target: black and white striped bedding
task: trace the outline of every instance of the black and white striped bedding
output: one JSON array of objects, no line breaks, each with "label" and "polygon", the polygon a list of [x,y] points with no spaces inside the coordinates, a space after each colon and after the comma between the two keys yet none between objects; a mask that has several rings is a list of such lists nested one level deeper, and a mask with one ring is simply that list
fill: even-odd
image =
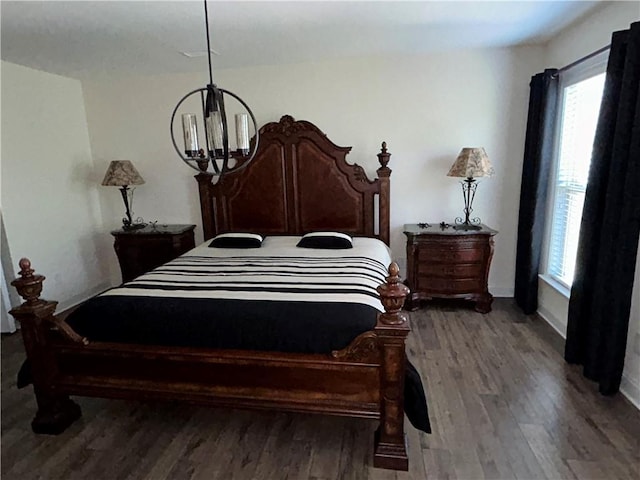
[{"label": "black and white striped bedding", "polygon": [[223,299],[284,302],[308,302],[353,303],[367,305],[383,312],[376,288],[385,281],[388,266],[391,261],[387,247],[379,240],[368,238],[355,238],[353,249],[341,250],[302,249],[295,246],[300,237],[267,237],[260,249],[222,249],[209,247],[205,244],[119,288],[108,291],[104,296],[143,296],[179,298]]},{"label": "black and white striped bedding", "polygon": [[84,304],[69,317],[68,321],[78,332],[91,340],[133,343],[307,353],[325,353],[346,347],[357,335],[373,328],[379,311],[383,311],[376,289],[385,280],[387,267],[391,260],[388,247],[377,239],[354,238],[354,248],[346,250],[321,250],[296,248],[299,237],[266,237],[260,249],[227,249],[211,248],[205,243],[176,259],[122,286],[108,291]]}]

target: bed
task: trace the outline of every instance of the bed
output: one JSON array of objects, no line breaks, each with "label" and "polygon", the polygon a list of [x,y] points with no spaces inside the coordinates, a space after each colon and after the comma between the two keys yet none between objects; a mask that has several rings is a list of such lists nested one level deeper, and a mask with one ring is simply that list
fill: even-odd
[{"label": "bed", "polygon": [[[245,327],[222,308],[228,299],[204,300],[196,305],[155,299],[156,307],[140,307],[140,298],[148,300],[148,294],[140,295],[140,290],[171,290],[186,277],[181,268],[205,268],[223,275],[236,274],[238,265],[265,262],[273,256],[270,250],[225,250],[214,256],[208,240],[228,232],[251,232],[265,237],[264,243],[289,251],[287,262],[321,262],[322,279],[343,275],[336,253],[302,253],[295,249],[300,236],[309,232],[336,231],[353,236],[354,245],[389,244],[389,155],[383,143],[377,179],[369,180],[361,167],[345,162],[350,148],[336,146],[314,124],[284,115],[279,122],[268,123],[260,129],[260,145],[254,160],[238,173],[232,173],[215,182],[205,172],[197,175],[205,244],[152,272],[86,303],[80,309],[89,309],[89,314],[64,320],[54,315],[56,302],[40,299],[44,277],[35,273],[27,259],[20,260],[20,278],[12,282],[26,302],[10,312],[19,320],[38,409],[31,426],[35,433],[59,434],[80,416],[80,408],[69,395],[143,400],[164,399],[211,405],[342,415],[380,420],[374,441],[374,466],[407,471],[408,463],[404,431],[405,397],[421,387],[419,376],[405,358],[405,340],[410,330],[407,315],[401,309],[409,290],[400,282],[397,264],[381,265],[390,259],[383,254],[358,293],[377,311],[351,329],[336,335],[324,335],[342,323],[340,316],[357,317],[348,305],[332,299],[320,311],[294,310],[283,316],[280,308],[272,308],[276,318],[265,321],[260,334],[242,335]],[[147,332],[164,322],[165,311],[173,309],[190,339],[177,339],[174,330],[163,336],[123,334],[113,325],[126,325],[119,310],[110,311],[98,303],[110,296],[125,298],[133,311],[144,311],[147,324],[136,333]],[[188,325],[213,316],[212,311],[219,312],[213,332],[226,331],[231,343],[197,342],[202,338],[216,338]],[[267,314],[270,306],[283,304],[252,297],[244,301],[257,302],[255,312]],[[82,318],[97,317],[101,311],[104,318],[95,325],[110,326],[104,331],[89,328]],[[191,296],[204,289],[197,275],[189,274]],[[206,289],[218,291],[228,278],[224,276],[208,281]],[[418,429],[429,430],[425,403],[423,417],[417,419]],[[274,282],[271,271],[263,274],[270,284]],[[406,377],[418,380],[409,389]],[[350,251],[346,256],[361,257]],[[251,343],[258,337],[263,343]]]}]

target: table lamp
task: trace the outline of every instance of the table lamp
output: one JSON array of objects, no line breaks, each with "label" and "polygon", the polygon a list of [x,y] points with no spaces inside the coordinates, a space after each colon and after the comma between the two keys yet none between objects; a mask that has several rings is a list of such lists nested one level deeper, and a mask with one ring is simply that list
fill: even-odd
[{"label": "table lamp", "polygon": [[143,223],[134,223],[132,219],[133,193],[134,189],[129,189],[129,185],[143,185],[145,181],[130,161],[126,160],[116,160],[111,162],[109,166],[102,182],[102,186],[119,186],[125,206],[126,216],[122,218],[124,230],[132,230],[142,228],[146,225]]},{"label": "table lamp", "polygon": [[494,170],[484,149],[480,148],[463,148],[446,176],[465,178],[461,182],[464,201],[464,212],[465,216],[464,220],[460,217],[456,218],[454,229],[459,230],[481,230],[479,218],[469,219],[473,210],[472,206],[477,186],[475,178],[493,176]]}]

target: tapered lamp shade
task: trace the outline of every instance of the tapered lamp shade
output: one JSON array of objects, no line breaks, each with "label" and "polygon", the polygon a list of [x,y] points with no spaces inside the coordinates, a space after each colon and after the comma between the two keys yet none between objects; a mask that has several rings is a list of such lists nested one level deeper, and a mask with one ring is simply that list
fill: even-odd
[{"label": "tapered lamp shade", "polygon": [[102,182],[102,186],[118,186],[141,185],[145,183],[144,180],[133,165],[130,160],[117,160],[111,162]]},{"label": "tapered lamp shade", "polygon": [[128,230],[142,228],[146,225],[141,222],[133,223],[132,213],[130,207],[133,201],[133,189],[128,188],[131,185],[143,185],[145,181],[130,161],[126,160],[111,161],[102,183],[103,186],[119,186],[120,190],[125,207],[125,217],[123,217],[123,229]]},{"label": "tapered lamp shade", "polygon": [[463,148],[446,176],[468,178],[486,177],[494,175],[494,170],[484,148]]}]

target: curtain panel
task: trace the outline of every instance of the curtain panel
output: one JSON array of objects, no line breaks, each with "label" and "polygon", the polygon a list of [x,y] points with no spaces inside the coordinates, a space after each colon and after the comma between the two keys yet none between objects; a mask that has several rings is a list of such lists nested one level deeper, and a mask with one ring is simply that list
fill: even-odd
[{"label": "curtain panel", "polygon": [[583,365],[585,376],[599,383],[601,394],[610,395],[618,391],[622,376],[626,347],[640,224],[640,22],[636,22],[630,29],[613,34],[600,113],[595,138],[582,218],[575,274],[570,297],[565,359],[569,362]]},{"label": "curtain panel", "polygon": [[535,313],[538,305],[538,277],[540,260],[542,252],[545,222],[546,199],[552,163],[555,122],[558,99],[558,80],[557,69],[546,69],[545,71],[533,76],[530,83],[530,94],[520,198],[515,281],[515,290],[514,294],[517,305],[527,314]]}]

